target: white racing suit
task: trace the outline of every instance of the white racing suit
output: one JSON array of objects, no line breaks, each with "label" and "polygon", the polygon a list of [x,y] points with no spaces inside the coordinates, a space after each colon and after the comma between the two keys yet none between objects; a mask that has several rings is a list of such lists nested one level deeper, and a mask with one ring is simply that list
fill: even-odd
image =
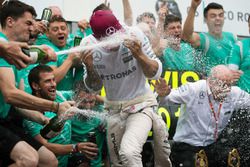
[{"label": "white racing suit", "polygon": [[[141,154],[143,146],[146,141],[149,132],[153,126],[155,141],[155,153],[156,167],[166,167],[171,166],[169,159],[170,150],[167,138],[168,136],[164,122],[156,113],[157,102],[150,88],[149,84],[147,84],[147,79],[155,80],[160,78],[162,71],[162,64],[152,50],[150,42],[142,31],[136,27],[124,27],[125,33],[135,36],[141,43],[143,53],[150,59],[155,61],[158,65],[158,69],[155,74],[155,75],[150,78],[146,77],[142,67],[129,49],[121,43],[119,48],[116,50],[111,50],[107,48],[99,46],[95,46],[93,52],[93,66],[103,82],[108,101],[105,102],[106,107],[109,111],[111,115],[108,121],[108,143],[112,166],[118,167],[122,166],[129,167],[142,167]],[[85,46],[89,43],[98,43],[94,36],[88,36],[81,41],[81,45]],[[91,85],[87,85],[85,81],[85,87],[91,91]]]},{"label": "white racing suit", "polygon": [[160,116],[156,114],[157,104],[154,96],[151,92],[147,94],[128,101],[118,102],[110,101],[106,101],[105,106],[108,109],[111,116],[108,120],[107,135],[109,151],[111,162],[111,167],[143,167],[141,158],[141,154],[143,146],[148,138],[148,134],[153,125],[154,139],[154,143],[155,167],[172,167],[171,163],[169,159],[170,151],[170,146],[168,140],[168,133],[166,129],[166,125]]}]

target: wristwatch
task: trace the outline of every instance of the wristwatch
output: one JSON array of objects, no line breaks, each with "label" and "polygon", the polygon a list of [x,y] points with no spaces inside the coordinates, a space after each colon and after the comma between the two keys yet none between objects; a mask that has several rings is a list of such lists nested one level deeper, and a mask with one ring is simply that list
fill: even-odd
[{"label": "wristwatch", "polygon": [[77,144],[72,144],[72,153],[77,153],[78,151]]}]

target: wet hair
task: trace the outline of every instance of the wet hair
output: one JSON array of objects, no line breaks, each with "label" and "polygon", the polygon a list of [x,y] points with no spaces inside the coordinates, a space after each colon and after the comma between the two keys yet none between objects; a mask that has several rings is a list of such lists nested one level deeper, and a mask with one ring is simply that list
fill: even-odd
[{"label": "wet hair", "polygon": [[92,11],[92,14],[99,10],[111,10],[108,6],[103,3],[99,5]]},{"label": "wet hair", "polygon": [[221,5],[217,3],[214,2],[210,3],[205,7],[203,13],[205,19],[207,16],[208,11],[211,9],[220,9],[224,10],[222,5]]},{"label": "wet hair", "polygon": [[156,23],[156,19],[153,13],[149,12],[146,12],[142,13],[142,14],[138,16],[136,20],[137,24],[143,22],[143,18],[147,17],[150,18],[152,18]]},{"label": "wet hair", "polygon": [[164,23],[164,29],[166,29],[168,25],[174,22],[178,22],[182,23],[182,22],[181,18],[175,15],[169,14],[167,15],[166,15]]},{"label": "wet hair", "polygon": [[49,23],[58,22],[65,22],[66,23],[67,22],[62,16],[56,15],[52,17],[51,17],[49,21]]},{"label": "wet hair", "polygon": [[58,15],[54,15],[54,16],[50,18],[48,27],[51,23],[58,22],[65,22],[67,25],[67,22],[63,17]]},{"label": "wet hair", "polygon": [[34,90],[32,86],[32,83],[36,83],[38,84],[40,80],[40,74],[43,73],[49,72],[47,73],[53,72],[53,70],[50,66],[46,65],[39,65],[30,70],[28,77],[28,81],[30,86],[32,90],[32,95],[34,92]]},{"label": "wet hair", "polygon": [[22,17],[25,12],[29,12],[30,13],[35,17],[37,16],[35,9],[31,6],[17,0],[8,0],[10,1],[6,1],[2,6],[0,12],[0,18],[1,26],[4,28],[6,25],[6,20],[8,17],[12,17],[13,19],[17,19],[21,17]]}]

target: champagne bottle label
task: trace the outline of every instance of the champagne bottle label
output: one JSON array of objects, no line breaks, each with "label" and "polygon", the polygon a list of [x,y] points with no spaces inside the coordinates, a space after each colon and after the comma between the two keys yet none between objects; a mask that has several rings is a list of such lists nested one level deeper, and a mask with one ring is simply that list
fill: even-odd
[{"label": "champagne bottle label", "polygon": [[33,51],[29,52],[29,54],[32,59],[32,63],[37,63],[38,59],[38,52],[31,52]]},{"label": "champagne bottle label", "polygon": [[[97,134],[93,131],[88,133],[88,138],[89,142],[91,142],[97,144],[96,135]],[[94,158],[96,159],[98,156],[98,155]]]},{"label": "champagne bottle label", "polygon": [[45,125],[43,129],[40,130],[40,132],[41,136],[47,139],[50,139],[56,136],[60,133],[64,126],[65,120],[58,118],[58,116],[53,117],[50,121],[49,124]]},{"label": "champagne bottle label", "polygon": [[74,41],[74,46],[79,46],[82,39],[83,38],[79,36],[75,36]]},{"label": "champagne bottle label", "polygon": [[60,132],[56,132],[52,130],[50,130],[44,137],[44,138],[49,139],[53,138],[58,135],[60,134]]},{"label": "champagne bottle label", "polygon": [[32,58],[32,63],[39,63],[41,61],[47,56],[45,52],[39,48],[38,47],[34,47],[34,46],[29,49],[23,48],[22,49],[23,53]]},{"label": "champagne bottle label", "polygon": [[89,131],[88,136],[89,141],[96,144],[96,136],[95,132],[90,132]]}]

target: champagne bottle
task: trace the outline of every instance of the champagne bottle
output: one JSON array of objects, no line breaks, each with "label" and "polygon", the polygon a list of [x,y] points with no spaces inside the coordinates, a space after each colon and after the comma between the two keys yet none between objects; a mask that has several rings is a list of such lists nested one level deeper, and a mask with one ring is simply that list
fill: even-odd
[{"label": "champagne bottle", "polygon": [[30,49],[22,48],[23,53],[27,55],[32,58],[32,62],[33,64],[41,62],[46,56],[47,58],[47,54],[41,49],[37,47],[33,46],[32,47],[28,48]]},{"label": "champagne bottle", "polygon": [[75,36],[74,39],[74,47],[79,46],[82,39],[83,38],[79,36]]},{"label": "champagne bottle", "polygon": [[47,27],[49,22],[49,21],[52,15],[52,13],[51,9],[47,8],[44,8],[43,11],[42,15],[41,20]]},{"label": "champagne bottle", "polygon": [[[88,140],[89,142],[97,144],[96,135],[97,134],[93,131],[92,131],[88,133]],[[89,159],[88,163],[89,161],[89,165],[91,163]],[[98,154],[97,155],[95,158],[97,158]]]},{"label": "champagne bottle", "polygon": [[61,118],[60,118],[57,116],[56,116],[52,118],[48,124],[44,126],[44,128],[40,130],[40,132],[41,136],[45,138],[46,139],[50,139],[56,136],[60,133],[63,128],[66,121],[65,119]]},{"label": "champagne bottle", "polygon": [[95,143],[96,145],[96,133],[93,131],[92,131],[88,133],[88,138],[89,142]]}]

